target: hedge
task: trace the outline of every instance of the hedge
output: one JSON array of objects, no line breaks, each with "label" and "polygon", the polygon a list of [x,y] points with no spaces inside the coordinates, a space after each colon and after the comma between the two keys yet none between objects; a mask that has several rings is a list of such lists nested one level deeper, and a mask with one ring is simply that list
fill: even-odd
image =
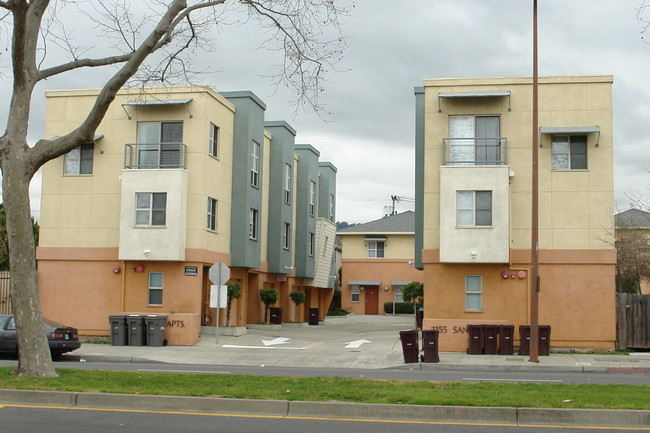
[{"label": "hedge", "polygon": [[414,314],[414,307],[413,303],[409,302],[395,302],[397,303],[389,302],[384,302],[384,312],[387,314],[393,314],[393,305],[395,305],[395,314]]}]

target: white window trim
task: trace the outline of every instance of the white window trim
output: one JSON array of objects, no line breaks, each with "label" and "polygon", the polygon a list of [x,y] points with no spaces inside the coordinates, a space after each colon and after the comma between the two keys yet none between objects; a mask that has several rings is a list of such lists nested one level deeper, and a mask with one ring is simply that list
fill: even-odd
[{"label": "white window trim", "polygon": [[309,257],[313,257],[315,252],[315,234],[312,232],[310,232],[308,238],[308,255]]},{"label": "white window trim", "polygon": [[[464,289],[465,297],[465,312],[483,312],[483,292],[482,275],[466,275],[464,280],[465,282],[465,291]],[[480,305],[479,309],[468,309],[467,295],[478,295],[480,300]],[[471,277],[475,277],[479,278],[480,286],[480,291],[468,291],[468,278],[473,278]]]},{"label": "white window trim", "polygon": [[[369,240],[367,241],[368,247],[368,258],[377,259],[381,259],[385,257],[386,242],[382,240]],[[379,242],[383,244],[383,248],[381,249],[382,253],[382,257],[378,257],[378,250],[379,252],[378,246]],[[371,251],[373,255],[371,255]]]},{"label": "white window trim", "polygon": [[[464,228],[470,227],[485,228],[491,228],[494,222],[493,219],[493,212],[494,208],[492,191],[488,190],[457,190],[456,193],[456,226]],[[476,194],[480,192],[490,192],[490,217],[491,223],[478,225],[476,222],[477,211],[486,209],[481,209],[477,208]],[[460,208],[458,197],[459,193],[472,193],[472,208]],[[471,224],[460,224],[458,215],[460,210],[470,211],[471,209],[472,219]]]},{"label": "white window trim", "polygon": [[[356,285],[352,285],[350,288],[351,296],[351,302],[356,303],[360,302],[360,286]],[[356,299],[355,301],[355,297],[356,295]]]},{"label": "white window trim", "polygon": [[252,208],[250,209],[249,220],[249,239],[253,240],[257,240],[258,231],[258,227],[259,223],[258,218],[259,214],[257,209]]},{"label": "white window trim", "polygon": [[217,231],[218,217],[217,219],[218,213],[218,201],[212,197],[208,197],[207,210],[207,230],[215,232]]},{"label": "white window trim", "polygon": [[[149,306],[161,306],[163,305],[162,301],[163,297],[164,277],[164,276],[163,272],[149,272],[148,289],[147,295],[148,297],[147,301]],[[149,301],[151,301],[151,293],[154,291],[159,291],[161,295],[160,297],[161,299],[161,303],[159,304],[153,304]],[[160,274],[161,278],[161,283],[160,287],[154,286],[151,285],[151,275],[153,274]]]},{"label": "white window trim", "polygon": [[251,186],[255,187],[259,187],[259,178],[260,148],[260,144],[255,141],[252,141],[251,160],[251,176],[250,183],[251,181]]},{"label": "white window trim", "polygon": [[[167,192],[135,192],[134,221],[134,226],[140,228],[148,227],[157,228],[162,228],[166,227],[167,217]],[[153,224],[153,217],[154,211],[163,209],[158,209],[154,208],[154,195],[158,194],[163,194],[165,197],[165,209],[164,207],[165,223],[163,224]],[[138,195],[150,195],[149,208],[139,208],[137,203],[138,199]],[[138,224],[137,217],[138,211],[143,211],[148,210],[148,224]]]},{"label": "white window trim", "polygon": [[311,216],[315,216],[316,208],[315,202],[316,198],[316,184],[314,181],[310,181],[309,202],[309,215]]},{"label": "white window trim", "polygon": [[291,242],[291,224],[286,222],[284,223],[283,240],[283,249],[288,250],[290,250]]},{"label": "white window trim", "polygon": [[291,165],[287,163],[288,164],[285,164],[284,187],[284,200],[286,204],[291,204],[291,186],[292,184],[291,179],[292,169]]},{"label": "white window trim", "polygon": [[214,124],[210,122],[209,141],[209,147],[208,151],[211,156],[215,158],[219,159],[219,138],[220,128]]}]

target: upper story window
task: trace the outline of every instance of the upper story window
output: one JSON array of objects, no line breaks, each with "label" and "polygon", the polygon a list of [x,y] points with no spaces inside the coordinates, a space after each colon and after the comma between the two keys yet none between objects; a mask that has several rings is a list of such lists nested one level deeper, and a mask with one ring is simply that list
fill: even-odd
[{"label": "upper story window", "polygon": [[492,226],[492,191],[457,191],[456,203],[457,215],[457,226]]},{"label": "upper story window", "polygon": [[335,215],[334,202],[335,204],[334,195],[332,194],[330,194],[329,199],[329,219],[331,222],[335,222]]},{"label": "upper story window", "polygon": [[309,192],[309,213],[310,217],[315,215],[316,201],[316,184],[314,181],[310,181]]},{"label": "upper story window", "polygon": [[209,154],[214,157],[219,158],[219,148],[218,144],[219,140],[219,128],[215,125],[210,122],[209,141]]},{"label": "upper story window", "polygon": [[382,258],[384,257],[384,253],[385,243],[384,241],[367,241],[368,247],[368,257],[371,258]]},{"label": "upper story window", "polygon": [[217,227],[217,210],[218,208],[216,199],[208,197],[207,209],[207,229],[212,231],[216,231]]},{"label": "upper story window", "polygon": [[166,205],[167,193],[136,193],[136,205],[135,226],[164,226],[166,223]]},{"label": "upper story window", "polygon": [[291,242],[291,227],[290,223],[284,223],[283,240],[282,238],[283,244],[283,248],[287,250],[291,249],[290,248]]},{"label": "upper story window", "polygon": [[258,210],[256,209],[251,208],[250,210],[249,219],[249,238],[252,240],[256,240],[258,236]]},{"label": "upper story window", "polygon": [[255,141],[252,141],[251,148],[251,167],[250,180],[251,186],[258,187],[259,185],[259,180],[260,158],[260,144]]},{"label": "upper story window", "polygon": [[173,122],[139,122],[137,134],[137,168],[177,168],[182,166],[183,162],[183,123],[179,121]]},{"label": "upper story window", "polygon": [[315,252],[315,237],[314,233],[310,232],[308,238],[308,255],[311,257],[313,257]]},{"label": "upper story window", "polygon": [[292,168],[290,164],[285,164],[284,181],[284,199],[285,203],[290,204],[291,202],[291,197],[292,175]]},{"label": "upper story window", "polygon": [[557,170],[569,170],[587,169],[587,135],[554,135],[552,138],[552,169]]},{"label": "upper story window", "polygon": [[72,150],[64,155],[64,175],[72,175],[93,174],[93,165],[94,143],[86,143]]},{"label": "upper story window", "polygon": [[453,165],[499,165],[505,163],[505,138],[500,136],[500,116],[450,116],[449,121],[449,138],[445,139],[445,148],[444,163],[449,163]]}]

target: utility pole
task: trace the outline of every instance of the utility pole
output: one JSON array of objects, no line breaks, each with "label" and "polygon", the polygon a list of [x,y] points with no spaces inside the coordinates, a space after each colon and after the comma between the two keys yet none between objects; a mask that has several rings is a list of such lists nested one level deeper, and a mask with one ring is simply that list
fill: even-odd
[{"label": "utility pole", "polygon": [[539,192],[538,181],[538,150],[539,146],[538,115],[538,62],[537,19],[537,0],[533,0],[533,80],[532,84],[533,88],[532,127],[532,198],[531,243],[531,261],[530,284],[530,355],[529,362],[539,362],[538,357],[538,325],[539,307],[538,296],[540,280],[539,277],[539,247],[538,196]]}]

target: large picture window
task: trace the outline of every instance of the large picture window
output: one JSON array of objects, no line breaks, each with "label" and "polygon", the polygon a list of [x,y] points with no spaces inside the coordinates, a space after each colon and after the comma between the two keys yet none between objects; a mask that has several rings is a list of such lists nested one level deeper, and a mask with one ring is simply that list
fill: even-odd
[{"label": "large picture window", "polygon": [[501,163],[500,116],[453,116],[449,118],[449,130],[450,144],[449,155],[451,162],[457,165],[476,165],[497,164]]},{"label": "large picture window", "polygon": [[166,205],[167,193],[136,193],[136,217],[135,226],[162,226],[166,225]]},{"label": "large picture window", "polygon": [[552,169],[557,170],[568,170],[587,169],[587,135],[554,135],[552,138]]},{"label": "large picture window", "polygon": [[457,213],[457,226],[492,226],[492,191],[457,191],[456,205]]},{"label": "large picture window", "polygon": [[183,132],[183,122],[138,122],[138,167],[143,168],[177,168],[181,166],[181,159]]}]

